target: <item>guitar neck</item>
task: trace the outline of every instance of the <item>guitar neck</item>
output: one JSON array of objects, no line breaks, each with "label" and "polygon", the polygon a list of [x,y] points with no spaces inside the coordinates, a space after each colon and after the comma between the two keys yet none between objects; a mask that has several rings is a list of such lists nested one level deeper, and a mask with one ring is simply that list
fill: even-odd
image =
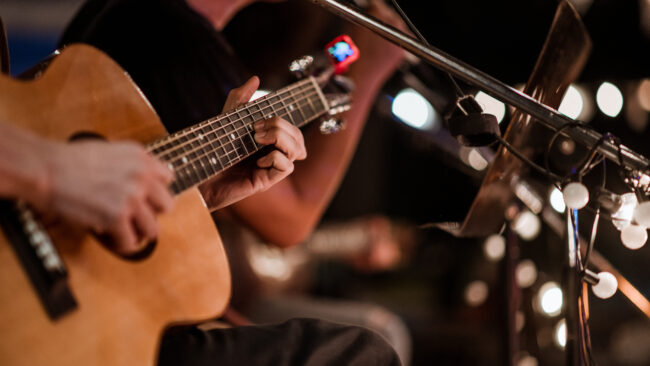
[{"label": "guitar neck", "polygon": [[263,146],[258,145],[254,139],[254,122],[276,116],[281,117],[298,127],[307,124],[327,111],[328,106],[324,96],[315,79],[310,77],[248,103],[228,112],[177,132],[153,143],[148,146],[148,151],[167,164],[176,173],[171,188],[175,193],[179,193],[191,187],[198,185],[260,150]]}]

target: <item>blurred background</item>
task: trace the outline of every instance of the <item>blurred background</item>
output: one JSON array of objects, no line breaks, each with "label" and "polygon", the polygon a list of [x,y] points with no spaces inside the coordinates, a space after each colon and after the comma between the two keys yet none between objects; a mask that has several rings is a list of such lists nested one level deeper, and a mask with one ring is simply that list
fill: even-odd
[{"label": "blurred background", "polygon": [[[410,58],[386,85],[378,99],[349,170],[318,231],[303,247],[283,252],[247,237],[245,247],[229,248],[234,272],[234,305],[248,317],[263,320],[259,304],[280,304],[295,295],[315,308],[321,305],[308,303],[305,298],[375,305],[398,326],[384,326],[383,332],[403,350],[403,359],[413,365],[564,365],[566,303],[562,291],[565,242],[549,222],[566,226],[562,196],[545,180],[532,183],[544,209],[536,212],[520,202],[507,214],[510,221],[500,234],[486,238],[460,239],[433,227],[430,223],[462,221],[476,193],[494,148],[472,149],[459,146],[447,133],[443,116],[448,112],[452,94],[438,71]],[[650,0],[572,0],[593,40],[593,50],[582,74],[568,91],[559,111],[592,125],[597,131],[614,133],[628,147],[650,157]],[[446,0],[430,1],[400,0],[400,4],[432,45],[519,89],[527,81],[550,27],[558,2],[553,0]],[[262,76],[262,89],[273,90],[292,81],[286,66],[293,59],[304,54],[321,54],[322,48],[346,23],[307,1],[296,0],[278,4],[255,4],[238,15],[224,32],[251,72]],[[650,296],[650,249],[645,246],[633,251],[622,245],[619,231],[609,220],[601,220],[595,245],[600,254],[637,289],[636,306],[620,291],[607,300],[589,294],[589,320],[594,358],[601,365],[650,365],[650,306],[643,296]],[[9,39],[12,74],[17,75],[53,52],[61,32],[83,1],[75,0],[0,0],[0,15],[4,19]],[[487,110],[497,116],[504,131],[514,110],[479,91],[465,86]],[[607,171],[608,189],[620,195],[628,191],[613,164]],[[568,141],[552,159],[571,162],[582,152]],[[581,234],[588,238],[594,216],[588,212],[580,217]],[[513,273],[517,289],[507,288],[508,273]],[[507,312],[514,295],[518,298],[515,312]],[[353,311],[354,306],[343,308],[344,315]]]}]

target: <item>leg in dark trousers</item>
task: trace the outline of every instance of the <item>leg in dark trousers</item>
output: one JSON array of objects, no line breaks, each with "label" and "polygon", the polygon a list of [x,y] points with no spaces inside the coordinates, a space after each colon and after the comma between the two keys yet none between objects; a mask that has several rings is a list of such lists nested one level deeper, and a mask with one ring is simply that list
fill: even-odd
[{"label": "leg in dark trousers", "polygon": [[315,319],[293,319],[280,324],[203,330],[195,326],[187,326],[171,328],[162,337],[158,366],[193,366],[215,365],[223,366],[229,365],[309,366],[343,365],[374,366],[399,366],[400,362],[396,352],[377,334],[364,328],[333,323]]}]

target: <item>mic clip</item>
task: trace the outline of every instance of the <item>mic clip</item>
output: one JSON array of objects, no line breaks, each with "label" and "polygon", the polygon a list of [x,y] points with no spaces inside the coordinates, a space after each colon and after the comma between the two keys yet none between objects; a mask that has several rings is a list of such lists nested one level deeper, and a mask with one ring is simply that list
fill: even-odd
[{"label": "mic clip", "polygon": [[454,107],[447,117],[448,125],[450,133],[457,139],[460,144],[473,147],[486,146],[495,142],[501,134],[496,116],[482,112],[484,111],[472,95],[466,95],[457,99]]}]

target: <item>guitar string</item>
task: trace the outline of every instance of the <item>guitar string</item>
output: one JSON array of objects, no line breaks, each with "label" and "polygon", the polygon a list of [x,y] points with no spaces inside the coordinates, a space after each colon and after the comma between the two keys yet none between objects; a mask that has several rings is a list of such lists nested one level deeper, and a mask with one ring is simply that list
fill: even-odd
[{"label": "guitar string", "polygon": [[[200,149],[205,143],[205,137],[214,134],[212,138],[207,140],[214,146],[213,138],[217,137],[225,136],[229,133],[240,131],[236,124],[240,124],[248,118],[252,119],[254,115],[258,113],[263,118],[272,116],[278,105],[286,103],[290,98],[294,99],[294,104],[300,101],[303,95],[296,96],[292,93],[285,98],[275,99],[274,98],[254,106],[259,110],[252,112],[249,108],[237,110],[235,113],[231,113],[210,124],[206,124],[193,130],[179,137],[174,135],[171,146],[167,147],[162,150],[153,153],[163,160],[176,164],[178,161],[174,159],[178,156],[183,156],[194,152],[197,141]],[[240,116],[242,111],[248,112],[244,116]],[[268,103],[268,106],[260,106],[264,103]],[[181,140],[184,136],[187,140],[185,141]],[[303,115],[302,106],[299,107]]]},{"label": "guitar string", "polygon": [[[247,136],[255,145],[252,152],[256,152],[259,148],[250,131],[246,127],[251,125],[252,123],[247,124],[237,130],[238,137],[216,147],[212,144],[206,144],[197,149],[193,150],[193,152],[198,152],[197,156],[179,166],[178,166],[173,169],[178,170],[185,169],[190,167],[194,168],[194,163],[198,161],[200,162],[202,167],[206,170],[201,159],[210,156],[218,150],[222,148],[225,153],[221,154],[217,152],[216,157],[218,158],[220,165],[224,165],[221,160],[224,157],[228,159],[227,165],[241,156],[236,150],[243,147],[247,154],[246,156],[250,155],[244,141]],[[276,113],[280,116],[284,116],[288,115],[288,107],[283,107]],[[315,113],[304,121],[306,121],[315,117],[321,114],[322,113]],[[234,151],[238,156],[233,159],[229,157]],[[311,100],[307,99],[303,105],[311,104]],[[238,132],[242,130],[246,130],[241,136]],[[207,146],[213,147],[213,149],[206,151]],[[234,142],[238,142],[240,146],[235,146]],[[228,145],[233,148],[230,151]]]},{"label": "guitar string", "polygon": [[[232,144],[231,144],[234,149],[225,154],[229,162],[223,164],[220,158],[219,161],[221,168],[217,169],[215,165],[207,165],[211,168],[209,171],[200,159],[213,153],[216,149],[193,160],[192,163],[198,160],[201,164],[200,171],[196,165],[189,166],[188,163],[182,167],[174,168],[177,175],[172,185],[174,184],[178,184],[181,191],[197,184],[221,172],[230,167],[259,150],[259,148],[252,150],[249,153],[244,144],[244,149],[248,153],[245,155],[241,155],[237,152],[237,148]],[[305,119],[304,121],[309,121],[320,114],[314,114],[310,117]],[[234,152],[238,155],[232,160],[229,155]],[[202,171],[206,177],[204,179],[200,176]],[[311,102],[310,100],[306,100],[306,104]],[[249,133],[248,137],[252,137]]]},{"label": "guitar string", "polygon": [[[288,93],[292,95],[295,90],[296,89],[304,87],[305,82],[299,82],[262,97],[252,102],[236,108],[221,115],[210,118],[195,125],[179,131],[160,140],[155,141],[147,146],[150,151],[160,147],[165,144],[176,141],[180,138],[186,136],[200,128],[212,127],[218,122],[231,117],[236,114],[238,116],[239,112],[258,105],[275,97]],[[179,145],[172,145],[158,152],[157,154],[167,153],[196,140],[196,138],[192,138]],[[239,118],[232,122],[215,129],[217,131],[233,124],[244,118]],[[311,79],[306,79],[307,81],[311,81]]]},{"label": "guitar string", "polygon": [[[210,146],[214,147],[214,142],[215,140],[221,144],[217,148],[217,149],[230,143],[234,140],[228,140],[224,143],[220,142],[223,137],[229,138],[229,135],[223,134],[223,130],[227,127],[231,127],[237,123],[242,121],[241,127],[233,127],[233,131],[224,131],[231,135],[236,133],[238,137],[241,137],[239,132],[244,129],[248,131],[248,127],[256,121],[250,123],[242,122],[244,119],[253,116],[250,114],[230,123],[222,128],[216,129],[194,139],[192,139],[191,143],[184,143],[183,146],[192,145],[193,142],[198,141],[200,145],[188,151],[181,150],[181,154],[176,156],[164,156],[156,155],[166,162],[173,164],[177,164],[179,160],[182,161],[190,154],[205,148],[206,146]],[[295,105],[297,104],[301,114],[305,114],[301,107],[311,104],[313,109],[313,103],[306,103],[302,104],[303,101],[311,102],[311,98],[318,92],[312,92],[308,94],[303,94],[298,98],[293,97],[295,101],[289,105]],[[290,97],[283,99],[281,99],[275,103],[265,107],[261,108],[259,112],[264,116],[263,110],[270,108],[273,113],[267,115],[277,114],[276,106],[280,104],[284,105],[286,100]],[[204,139],[206,135],[214,134],[219,138],[213,139]],[[291,107],[285,106],[277,107],[277,110],[287,109]],[[318,114],[322,113],[321,110]],[[185,164],[188,162],[182,162]]]},{"label": "guitar string", "polygon": [[[194,150],[201,154],[173,169],[180,174],[184,173],[190,178],[194,175],[201,180],[202,178],[198,174],[195,164],[198,160],[201,169],[205,172],[208,177],[221,171],[231,166],[235,163],[259,150],[259,148],[252,135],[246,127],[251,125],[252,122],[238,129],[237,131],[246,130],[243,135],[238,135],[237,140],[232,140],[208,151],[204,151],[207,144],[200,148]],[[217,159],[222,168],[216,171],[215,163],[211,159],[212,165],[207,165],[213,172],[211,174],[201,160],[211,155],[223,147],[225,153],[221,155],[217,152]],[[243,140],[246,137],[250,138],[256,146],[249,152]],[[288,115],[289,107],[281,107],[277,114],[280,116]],[[246,152],[243,156],[236,150],[243,147]],[[304,120],[307,121],[321,114],[322,113],[316,113]],[[311,100],[307,98],[300,102],[305,102],[303,105],[311,104]],[[230,156],[234,152],[237,156],[232,160]],[[224,164],[221,159],[224,157],[229,161]],[[240,147],[234,146],[236,141],[240,143]],[[231,145],[233,149],[229,151],[227,145]],[[189,170],[189,173],[185,170]]]},{"label": "guitar string", "polygon": [[295,83],[277,91],[266,95],[244,105],[236,107],[236,108],[219,115],[200,122],[199,123],[174,133],[151,143],[148,145],[153,149],[160,147],[160,146],[173,140],[187,135],[199,128],[210,126],[215,122],[218,122],[235,114],[237,114],[241,111],[261,103],[278,95],[284,94],[286,92],[291,92],[298,88],[302,88],[306,83],[305,81],[311,81],[311,79],[305,79],[307,80]]}]

